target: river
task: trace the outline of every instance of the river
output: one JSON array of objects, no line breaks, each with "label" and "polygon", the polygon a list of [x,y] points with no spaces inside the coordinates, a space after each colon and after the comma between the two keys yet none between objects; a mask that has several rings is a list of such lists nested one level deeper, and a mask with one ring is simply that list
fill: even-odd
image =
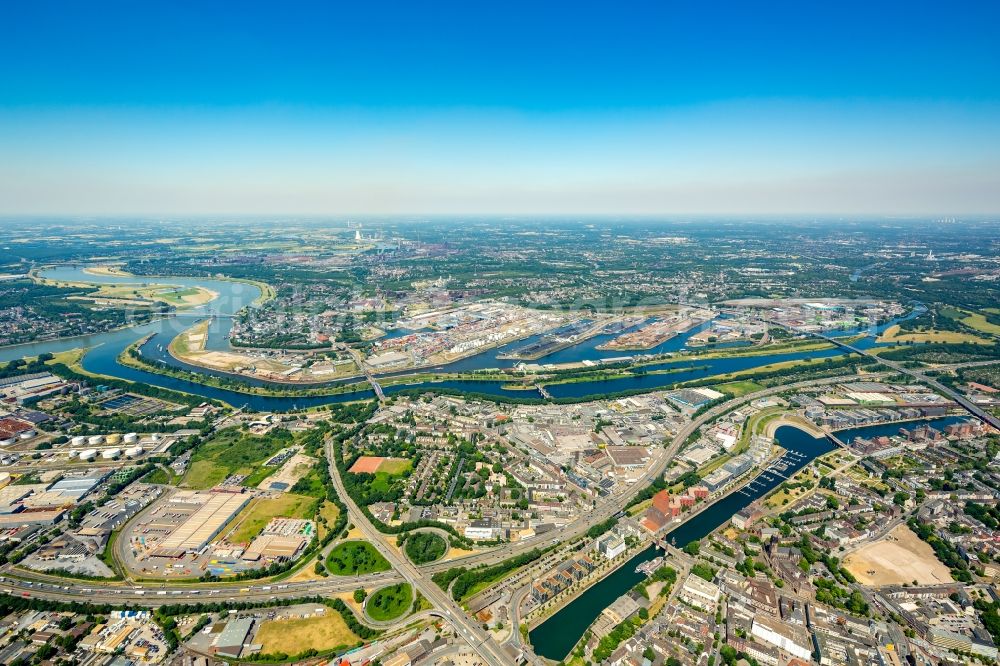
[{"label": "river", "polygon": [[[232,323],[231,316],[260,297],[259,287],[242,282],[204,278],[95,275],[85,273],[82,267],[64,267],[45,270],[44,277],[67,282],[123,284],[166,284],[210,289],[219,295],[210,303],[164,319],[106,333],[0,348],[0,362],[81,348],[89,348],[81,363],[86,371],[181,391],[263,411],[280,411],[375,397],[371,390],[329,396],[307,397],[256,396],[182,380],[121,365],[116,359],[127,346],[150,335],[142,353],[175,366],[221,377],[233,377],[180,363],[163,350],[171,339],[201,318],[214,316],[205,346],[213,350],[230,349],[227,337]],[[644,577],[634,572],[635,566],[656,556],[655,548],[649,547],[595,585],[529,634],[536,653],[558,661],[565,657],[600,612]],[[666,375],[647,374],[612,380],[553,385],[548,388],[554,397],[579,397],[628,390],[652,390],[677,382],[804,358],[820,359],[836,357],[845,352],[836,348],[827,350],[665,363],[648,366],[649,370],[678,369]],[[777,487],[784,479],[779,476],[760,476],[751,487],[728,495],[666,535],[679,547],[708,535],[746,505]],[[788,476],[833,447],[826,439],[817,439],[794,427],[783,426],[775,436],[790,453],[786,457]],[[517,361],[496,357],[542,337],[534,336],[446,365],[439,372],[456,372],[512,367]],[[544,357],[544,363],[564,363],[617,357],[622,353],[595,349],[616,335],[598,335]],[[501,381],[447,381],[385,387],[387,395],[416,386],[430,390],[437,387],[498,395],[523,396],[531,392],[503,390]],[[891,325],[919,315],[925,310],[919,305],[910,314],[877,327],[839,332],[845,336],[870,333],[855,345],[864,349],[876,345],[874,335]],[[710,325],[706,322],[644,353],[664,353],[684,349],[688,338]],[[872,434],[892,434],[899,425],[855,429],[840,435],[852,438],[873,429]],[[267,385],[264,381],[239,378],[248,384]]]},{"label": "river", "polygon": [[[83,358],[82,366],[87,371],[186,392],[262,411],[280,411],[371,398],[374,392],[366,390],[330,396],[298,397],[257,396],[205,385],[124,366],[116,360],[126,347],[144,337],[151,336],[141,349],[144,356],[180,368],[229,379],[234,375],[184,364],[170,356],[165,349],[171,339],[203,317],[215,316],[210,326],[206,347],[215,350],[229,349],[228,335],[232,322],[230,317],[260,297],[260,288],[243,282],[207,278],[98,275],[86,273],[82,266],[65,266],[44,270],[44,277],[60,281],[105,284],[168,284],[183,287],[205,287],[219,296],[207,304],[161,320],[124,329],[74,338],[35,343],[0,349],[0,361],[85,347],[90,349]],[[727,372],[750,369],[777,362],[810,358],[819,359],[839,356],[843,351],[838,348],[818,351],[689,361],[651,365],[648,370],[673,369],[678,371],[665,374],[641,374],[618,379],[551,385],[549,390],[553,397],[582,398],[603,393],[639,390],[653,390],[679,382]],[[515,391],[504,389],[504,381],[446,381],[384,387],[388,395],[415,387],[448,389],[511,397],[539,397],[536,391]],[[540,338],[535,336],[453,362],[436,370],[443,372],[465,372],[482,369],[512,367],[517,361],[496,357]],[[620,352],[596,350],[597,346],[613,338],[612,334],[595,336],[545,357],[545,363],[575,362],[621,356]],[[647,353],[662,353],[684,349],[688,338],[710,325],[706,322],[663,343]],[[268,381],[237,377],[247,385],[268,386]],[[311,388],[359,381],[352,379],[307,385]],[[866,347],[876,344],[870,335],[859,342],[857,346]],[[866,331],[844,331],[843,336]],[[881,330],[899,319],[877,328]]]}]

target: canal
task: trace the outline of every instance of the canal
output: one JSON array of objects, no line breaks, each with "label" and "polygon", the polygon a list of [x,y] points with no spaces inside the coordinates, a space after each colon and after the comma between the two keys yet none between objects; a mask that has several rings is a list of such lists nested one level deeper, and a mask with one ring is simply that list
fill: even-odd
[{"label": "canal", "polygon": [[[816,438],[795,426],[781,426],[775,433],[776,440],[788,451],[781,459],[789,465],[781,475],[766,471],[758,474],[752,483],[727,495],[665,535],[666,540],[679,548],[705,537],[727,522],[734,514],[754,501],[768,494],[815,458],[833,450],[835,446],[826,438]],[[658,556],[657,548],[651,546],[633,557],[530,632],[529,641],[538,655],[557,661],[563,660],[602,611],[644,579],[645,575],[635,571],[635,567]],[[862,427],[836,433],[846,443],[856,437],[870,437],[896,434],[900,427],[912,428],[920,424],[929,424],[939,429],[959,420],[963,417],[943,417],[912,422]]]}]

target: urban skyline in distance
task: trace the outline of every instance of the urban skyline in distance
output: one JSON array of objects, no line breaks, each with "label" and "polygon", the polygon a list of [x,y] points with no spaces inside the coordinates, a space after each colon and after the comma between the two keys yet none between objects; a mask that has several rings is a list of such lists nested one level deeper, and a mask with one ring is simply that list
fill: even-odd
[{"label": "urban skyline in distance", "polygon": [[992,666],[1000,662],[1000,19],[997,2],[539,2],[203,2],[42,0],[0,7],[0,666]]}]

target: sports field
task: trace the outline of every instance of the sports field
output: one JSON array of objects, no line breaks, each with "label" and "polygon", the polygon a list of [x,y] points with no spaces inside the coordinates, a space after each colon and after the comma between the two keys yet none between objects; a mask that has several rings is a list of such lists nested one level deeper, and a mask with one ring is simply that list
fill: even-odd
[{"label": "sports field", "polygon": [[408,470],[411,465],[410,461],[405,459],[374,456],[361,456],[355,462],[349,470],[350,473],[367,473],[371,474],[382,473],[392,476],[404,473]]}]

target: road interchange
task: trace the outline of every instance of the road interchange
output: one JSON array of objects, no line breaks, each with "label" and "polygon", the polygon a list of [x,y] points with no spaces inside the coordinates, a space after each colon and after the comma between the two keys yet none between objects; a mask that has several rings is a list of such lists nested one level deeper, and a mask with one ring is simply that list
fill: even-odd
[{"label": "road interchange", "polygon": [[[484,552],[418,566],[412,563],[388,542],[389,536],[379,531],[347,492],[334,461],[333,447],[327,442],[327,458],[334,487],[347,508],[349,519],[392,565],[393,570],[369,575],[300,581],[188,583],[81,580],[29,571],[10,565],[0,566],[0,591],[19,596],[55,600],[76,600],[90,603],[155,607],[167,604],[214,602],[266,603],[272,601],[341,594],[362,587],[369,588],[407,581],[435,607],[433,614],[446,622],[489,663],[497,666],[510,662],[510,656],[443,590],[430,579],[433,574],[457,566],[470,568],[488,565],[558,542],[570,542],[585,534],[591,527],[623,511],[638,493],[662,474],[688,439],[701,427],[729,411],[756,400],[788,391],[843,382],[856,375],[842,374],[837,376],[803,381],[764,389],[733,398],[710,408],[690,421],[667,443],[665,452],[627,491],[601,500],[586,517],[544,535]],[[922,374],[841,343],[828,339],[852,352],[867,355],[896,371],[912,376],[955,399],[953,391]],[[869,379],[887,376],[888,371],[866,374]],[[513,636],[504,643],[519,644],[518,636]],[[524,593],[519,589],[514,596],[523,599]],[[518,633],[516,624],[511,627],[512,634]]]}]

